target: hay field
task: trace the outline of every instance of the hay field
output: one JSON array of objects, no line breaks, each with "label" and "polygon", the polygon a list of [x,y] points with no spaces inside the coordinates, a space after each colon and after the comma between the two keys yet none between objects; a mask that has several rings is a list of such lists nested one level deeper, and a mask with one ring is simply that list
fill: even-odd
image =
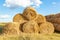
[{"label": "hay field", "polygon": [[[60,40],[60,34],[58,33],[54,33],[49,35],[47,34],[40,34],[34,33],[30,34],[22,33],[19,35],[0,35],[0,40]],[[3,24],[1,25],[0,23],[0,33],[2,29],[1,28],[6,24]],[[2,25],[3,25],[3,26],[2,27]]]},{"label": "hay field", "polygon": [[0,36],[0,40],[60,40],[60,34],[57,34],[55,33],[51,35],[45,34],[36,34],[32,33],[34,34],[26,34],[14,35],[2,35]]}]

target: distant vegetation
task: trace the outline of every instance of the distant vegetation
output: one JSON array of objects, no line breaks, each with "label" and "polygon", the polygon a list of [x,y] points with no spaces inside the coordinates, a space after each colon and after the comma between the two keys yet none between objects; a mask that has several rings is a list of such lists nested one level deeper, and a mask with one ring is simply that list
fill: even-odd
[{"label": "distant vegetation", "polygon": [[5,25],[7,23],[0,23],[0,27]]}]

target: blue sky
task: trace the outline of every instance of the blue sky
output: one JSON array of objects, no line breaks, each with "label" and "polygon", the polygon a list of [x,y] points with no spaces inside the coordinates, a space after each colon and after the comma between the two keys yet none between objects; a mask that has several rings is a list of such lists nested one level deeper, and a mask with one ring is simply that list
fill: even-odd
[{"label": "blue sky", "polygon": [[17,14],[18,13],[22,13],[25,7],[30,6],[34,7],[39,14],[46,15],[53,14],[60,13],[60,0],[15,0],[17,1],[13,0],[0,0],[0,22],[11,22],[13,18],[13,16]]}]

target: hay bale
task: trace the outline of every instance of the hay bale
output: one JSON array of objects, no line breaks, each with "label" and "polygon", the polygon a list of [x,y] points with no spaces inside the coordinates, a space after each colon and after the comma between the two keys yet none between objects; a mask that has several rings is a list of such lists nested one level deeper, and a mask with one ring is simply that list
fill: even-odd
[{"label": "hay bale", "polygon": [[19,20],[24,20],[24,19],[23,15],[18,13],[19,14],[16,14],[13,18],[13,22],[19,22]]},{"label": "hay bale", "polygon": [[29,21],[25,20],[19,20],[20,25],[21,24]]},{"label": "hay bale", "polygon": [[14,34],[18,34],[22,31],[19,30],[19,23],[15,22],[11,22],[13,23],[7,23],[3,28],[3,34],[8,34],[9,35]]},{"label": "hay bale", "polygon": [[37,18],[35,20],[38,24],[41,23],[42,23],[46,22],[46,18],[42,15],[38,14]]},{"label": "hay bale", "polygon": [[29,21],[25,20],[20,20],[19,22],[20,26],[19,28],[23,33],[23,24],[24,24]]},{"label": "hay bale", "polygon": [[23,32],[26,33],[38,33],[39,32],[39,28],[38,24],[34,21],[30,21],[26,23],[23,25]]},{"label": "hay bale", "polygon": [[45,34],[52,34],[54,32],[54,28],[53,24],[49,22],[45,22],[45,23],[40,24],[40,30],[39,28],[40,32],[40,33]]},{"label": "hay bale", "polygon": [[60,24],[56,23],[53,23],[55,28],[55,30],[60,32]]},{"label": "hay bale", "polygon": [[36,18],[37,14],[37,13],[35,9],[31,7],[27,7],[23,12],[23,14],[28,20],[32,20]]}]

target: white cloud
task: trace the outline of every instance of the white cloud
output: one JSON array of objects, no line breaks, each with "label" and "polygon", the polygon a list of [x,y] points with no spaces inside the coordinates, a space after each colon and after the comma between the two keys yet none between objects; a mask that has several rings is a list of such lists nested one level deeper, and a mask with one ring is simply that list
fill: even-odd
[{"label": "white cloud", "polygon": [[4,14],[6,15],[0,15],[0,19],[10,18],[10,15]]},{"label": "white cloud", "polygon": [[12,20],[10,19],[0,19],[0,23],[3,22],[12,22]]},{"label": "white cloud", "polygon": [[2,14],[0,16],[0,22],[12,22],[12,20],[11,15],[5,14],[6,15]]},{"label": "white cloud", "polygon": [[38,6],[43,3],[41,2],[43,1],[37,0],[33,0],[31,1],[35,4],[32,5]]},{"label": "white cloud", "polygon": [[32,6],[30,5],[38,6],[43,3],[41,2],[43,1],[37,0],[5,0],[5,4],[4,2],[3,6],[10,7],[17,7],[15,6],[19,7],[22,6],[23,7]]}]

